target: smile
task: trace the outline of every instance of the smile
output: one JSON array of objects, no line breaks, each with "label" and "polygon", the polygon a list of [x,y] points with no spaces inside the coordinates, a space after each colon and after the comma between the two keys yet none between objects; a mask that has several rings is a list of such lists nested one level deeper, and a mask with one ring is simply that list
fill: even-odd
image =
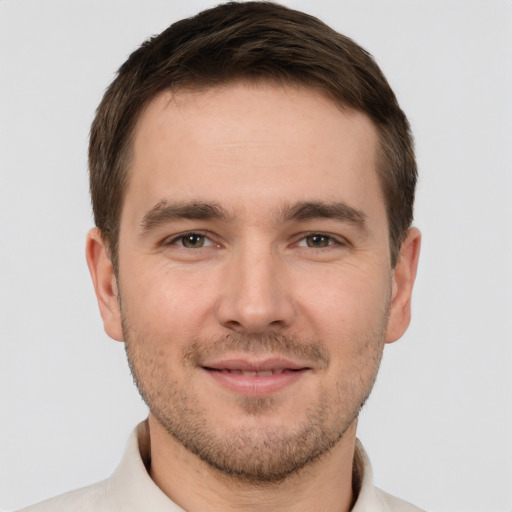
[{"label": "smile", "polygon": [[207,364],[200,367],[223,387],[238,394],[253,396],[260,396],[275,393],[292,385],[301,379],[312,368],[293,362],[280,359],[271,359],[264,361],[228,360]]},{"label": "smile", "polygon": [[255,371],[251,370],[231,369],[222,369],[204,368],[208,370],[216,371],[238,375],[241,375],[249,377],[262,377],[274,375],[279,375],[285,372],[291,371],[295,372],[301,370],[281,369],[267,370]]}]

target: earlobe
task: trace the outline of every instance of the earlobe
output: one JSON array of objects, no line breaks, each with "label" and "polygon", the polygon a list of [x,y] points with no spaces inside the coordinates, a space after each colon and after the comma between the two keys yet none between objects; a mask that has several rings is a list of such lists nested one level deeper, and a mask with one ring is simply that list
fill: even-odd
[{"label": "earlobe", "polygon": [[86,258],[103,322],[106,333],[115,340],[119,341],[123,341],[123,337],[121,321],[121,312],[117,294],[118,293],[114,269],[109,256],[106,244],[98,228],[94,228],[89,231],[86,241]]},{"label": "earlobe", "polygon": [[387,331],[386,342],[391,343],[399,339],[405,332],[409,325],[411,317],[411,297],[416,275],[421,243],[421,232],[416,228],[411,228],[408,232],[406,237],[402,245],[398,261],[393,272],[391,299]]}]

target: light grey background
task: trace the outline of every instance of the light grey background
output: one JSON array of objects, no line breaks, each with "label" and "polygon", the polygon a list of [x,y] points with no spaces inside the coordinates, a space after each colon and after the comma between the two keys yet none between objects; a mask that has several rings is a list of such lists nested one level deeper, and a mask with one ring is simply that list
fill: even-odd
[{"label": "light grey background", "polygon": [[[403,339],[387,348],[378,384],[361,418],[359,434],[373,461],[376,484],[433,512],[512,512],[512,226],[512,101],[512,2],[505,0],[308,0],[282,2],[316,15],[367,48],[382,66],[413,126],[421,175],[415,221],[425,234],[411,327]],[[0,0],[0,508],[14,509],[108,476],[119,460],[127,434],[147,412],[131,382],[122,345],[109,340],[103,331],[84,259],[84,236],[92,223],[87,189],[86,154],[88,130],[94,110],[116,69],[140,42],[179,18],[211,5],[209,1]]]}]

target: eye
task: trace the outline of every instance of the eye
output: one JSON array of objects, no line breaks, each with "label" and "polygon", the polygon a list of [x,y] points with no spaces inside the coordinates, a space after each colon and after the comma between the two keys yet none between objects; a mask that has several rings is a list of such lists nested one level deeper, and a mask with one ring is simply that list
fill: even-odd
[{"label": "eye", "polygon": [[338,243],[330,236],[318,233],[314,233],[306,236],[301,240],[299,242],[297,245],[301,247],[319,248],[323,248],[325,247],[334,245]]},{"label": "eye", "polygon": [[178,245],[188,249],[198,249],[203,247],[210,246],[214,245],[212,241],[207,237],[200,233],[192,233],[194,232],[180,235],[172,240],[169,244]]}]

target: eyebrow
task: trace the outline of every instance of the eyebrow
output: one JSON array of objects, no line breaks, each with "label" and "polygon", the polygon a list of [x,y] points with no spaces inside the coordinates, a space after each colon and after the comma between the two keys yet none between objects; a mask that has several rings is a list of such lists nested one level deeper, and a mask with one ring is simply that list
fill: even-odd
[{"label": "eyebrow", "polygon": [[319,219],[331,219],[352,224],[361,228],[367,228],[367,217],[365,213],[343,202],[335,202],[307,201],[288,206],[283,209],[281,215],[285,221],[305,221]]},{"label": "eyebrow", "polygon": [[[147,233],[153,229],[168,222],[182,219],[193,220],[227,220],[233,217],[226,209],[214,202],[202,202],[198,201],[170,203],[163,199],[147,212],[140,223],[142,234]],[[306,201],[284,206],[279,209],[276,216],[277,219],[285,222],[296,221],[305,221],[319,219],[331,219],[352,224],[362,229],[367,229],[367,217],[362,211],[350,206],[343,202]]]},{"label": "eyebrow", "polygon": [[140,224],[141,228],[143,234],[148,232],[157,227],[170,221],[183,219],[196,220],[211,220],[216,219],[225,220],[230,217],[226,210],[216,203],[194,202],[172,203],[163,200],[158,203],[145,214]]}]

